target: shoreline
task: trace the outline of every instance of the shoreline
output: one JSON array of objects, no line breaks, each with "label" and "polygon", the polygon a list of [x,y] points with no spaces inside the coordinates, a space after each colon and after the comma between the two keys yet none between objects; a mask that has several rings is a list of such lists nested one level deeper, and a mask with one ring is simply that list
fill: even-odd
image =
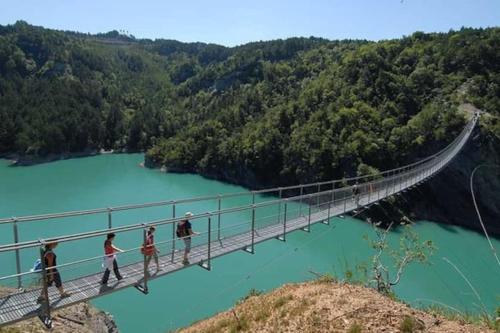
[{"label": "shoreline", "polygon": [[[427,204],[423,198],[419,204],[418,196],[423,196],[422,192],[409,194],[410,201],[414,203],[409,205],[407,200],[397,200],[393,205],[382,202],[383,209],[377,208],[380,206],[374,206],[368,209],[357,218],[364,220],[369,217],[376,219],[386,218],[387,212],[391,213],[395,220],[400,220],[400,224],[409,223],[421,223],[421,221],[429,221],[440,225],[444,228],[452,226],[457,227],[474,232],[483,237],[485,237],[483,230],[479,224],[469,223],[465,223],[463,219],[458,221],[452,218],[447,217],[445,213],[438,208],[429,210]],[[247,181],[241,181],[239,182],[235,179],[229,179],[220,174],[209,174],[191,171],[178,168],[170,168],[164,165],[155,165],[146,161],[144,164],[144,168],[154,169],[164,173],[183,174],[189,174],[198,175],[206,179],[219,181],[225,183],[244,187],[248,191],[264,189],[274,187],[274,184],[255,186]],[[494,226],[487,225],[489,237],[500,240],[500,228],[494,228]],[[424,184],[421,191],[428,192],[431,190],[428,186]]]},{"label": "shoreline", "polygon": [[[424,204],[414,204],[419,201],[416,196],[422,195],[422,193],[417,194],[410,194],[412,205],[404,201],[396,203],[396,207],[385,207],[385,212],[392,211],[396,219],[402,219],[409,216],[411,220],[425,221],[424,220],[432,221],[443,226],[456,226],[476,233],[483,237],[485,236],[479,224],[469,223],[462,221],[455,221],[451,218],[447,218],[444,212],[439,209],[430,209]],[[102,149],[73,153],[51,154],[44,157],[24,156],[15,153],[0,155],[0,158],[6,159],[10,162],[9,167],[30,166],[75,158],[79,158],[110,154],[118,154],[137,153],[136,151],[118,150],[106,150]],[[273,187],[274,184],[265,185],[256,183],[253,177],[245,177],[241,180],[234,177],[228,177],[223,173],[218,174],[198,172],[191,170],[155,164],[145,156],[143,161],[139,163],[139,167],[158,170],[163,173],[184,174],[189,174],[198,175],[204,178],[218,181],[230,184],[241,186],[250,191]],[[488,226],[489,236],[500,240],[500,233],[499,229],[492,226]],[[364,213],[365,217],[371,216],[375,218],[381,213],[376,210],[372,209]],[[424,193],[429,191],[428,185],[424,185]]]},{"label": "shoreline", "polygon": [[9,161],[9,167],[32,166],[47,163],[63,160],[78,158],[89,157],[101,155],[115,154],[130,153],[135,153],[135,151],[128,151],[124,149],[119,150],[113,149],[107,150],[102,149],[98,150],[91,150],[80,152],[71,152],[55,154],[49,154],[45,156],[26,155],[22,155],[17,153],[12,153],[0,154],[0,158]]}]

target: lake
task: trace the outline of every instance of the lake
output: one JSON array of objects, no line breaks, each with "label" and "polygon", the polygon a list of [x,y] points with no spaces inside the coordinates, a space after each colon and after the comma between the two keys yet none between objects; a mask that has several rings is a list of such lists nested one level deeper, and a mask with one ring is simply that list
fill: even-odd
[{"label": "lake", "polygon": [[[362,236],[374,234],[371,228],[366,222],[347,217],[333,219],[330,225],[314,225],[310,233],[299,231],[288,234],[286,242],[271,240],[256,246],[256,253],[252,255],[241,251],[213,260],[211,272],[198,267],[192,267],[150,282],[150,293],[145,295],[131,288],[93,300],[94,305],[112,314],[122,332],[167,332],[229,308],[253,288],[266,291],[286,283],[313,279],[316,273],[331,273],[343,278],[343,272],[354,269],[357,263],[369,261],[372,250]],[[7,160],[0,160],[0,217],[8,217],[97,208],[245,191],[244,188],[188,174],[170,174],[140,167],[143,154],[117,154],[72,159],[26,167],[9,167]],[[431,239],[438,248],[430,260],[432,265],[412,265],[405,272],[395,291],[400,298],[416,306],[442,303],[463,311],[478,313],[483,305],[490,311],[500,304],[500,269],[495,262],[485,238],[476,232],[426,221],[421,221],[412,228],[419,234],[421,240]],[[107,216],[63,219],[56,222],[24,223],[19,225],[20,241],[106,228]],[[102,251],[102,238],[71,245],[62,243],[57,249],[59,264],[70,261],[99,255]],[[113,216],[114,226],[142,222],[170,216],[172,208],[158,207],[142,212],[119,213]],[[15,257],[3,253],[0,257],[0,276],[15,273]],[[141,234],[118,236],[115,242],[121,248],[133,248],[140,244]],[[178,214],[188,211],[198,213],[216,209],[212,202],[180,206]],[[37,256],[35,249],[21,252],[23,271],[29,270]],[[13,243],[12,226],[0,226],[0,244]],[[447,258],[465,275],[477,292],[480,299],[456,270],[442,258]],[[162,240],[162,235],[170,235],[171,231],[160,227],[156,236],[157,242]],[[390,243],[397,244],[401,231],[390,232]],[[76,275],[78,271],[62,271],[63,280]],[[495,247],[500,250],[500,241],[492,238]],[[15,286],[15,281],[8,281],[8,285]],[[97,263],[92,263],[94,269],[98,269]]]}]

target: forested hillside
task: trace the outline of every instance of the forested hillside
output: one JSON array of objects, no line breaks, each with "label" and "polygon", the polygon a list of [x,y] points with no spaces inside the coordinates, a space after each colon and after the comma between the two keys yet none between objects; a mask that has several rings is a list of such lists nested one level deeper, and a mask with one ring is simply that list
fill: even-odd
[{"label": "forested hillside", "polygon": [[[166,165],[170,170],[190,171],[254,187],[300,183],[386,169],[436,151],[454,137],[464,124],[464,117],[456,111],[459,104],[469,102],[498,117],[500,108],[500,29],[467,29],[436,34],[415,33],[402,39],[377,42],[345,40],[336,41],[314,38],[301,38],[251,43],[233,48],[201,43],[185,43],[169,40],[140,40],[113,32],[95,35],[49,30],[20,22],[10,26],[0,26],[0,154],[43,155],[104,149],[147,151],[146,158],[150,165]],[[500,136],[499,118],[489,117],[484,120],[490,140],[497,140]]]}]

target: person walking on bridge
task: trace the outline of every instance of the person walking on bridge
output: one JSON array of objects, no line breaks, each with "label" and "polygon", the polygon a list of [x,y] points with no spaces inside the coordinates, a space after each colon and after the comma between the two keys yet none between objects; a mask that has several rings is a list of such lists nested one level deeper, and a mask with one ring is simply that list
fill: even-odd
[{"label": "person walking on bridge", "polygon": [[178,223],[176,233],[177,237],[182,238],[184,242],[185,246],[183,260],[184,266],[189,264],[188,256],[190,252],[191,248],[191,235],[197,235],[200,233],[193,232],[191,224],[188,219],[194,215],[190,212],[185,213],[185,219]]},{"label": "person walking on bridge", "polygon": [[[60,274],[57,268],[57,257],[53,250],[58,246],[58,242],[46,243],[44,251],[43,258],[47,276],[47,286],[50,287],[53,283],[58,290],[61,298],[69,297],[71,294],[65,291],[62,285],[62,282]],[[42,288],[42,294],[38,297],[37,302],[40,303],[45,301],[45,296]]]},{"label": "person walking on bridge", "polygon": [[115,237],[115,233],[109,233],[105,242],[104,243],[104,250],[105,254],[103,266],[104,266],[105,270],[101,283],[104,285],[106,285],[108,281],[111,267],[113,268],[114,273],[117,280],[122,280],[123,278],[119,271],[115,252],[125,252],[112,244]]},{"label": "person walking on bridge", "polygon": [[352,192],[353,198],[357,209],[359,207],[360,191],[359,187],[358,186],[358,182],[357,182],[353,185],[352,190]]},{"label": "person walking on bridge", "polygon": [[146,237],[146,241],[142,248],[141,247],[141,251],[146,257],[146,269],[148,268],[152,258],[154,258],[156,265],[156,272],[158,272],[160,268],[159,263],[158,255],[159,251],[156,247],[154,241],[154,233],[156,229],[154,226],[151,226],[148,231]]}]

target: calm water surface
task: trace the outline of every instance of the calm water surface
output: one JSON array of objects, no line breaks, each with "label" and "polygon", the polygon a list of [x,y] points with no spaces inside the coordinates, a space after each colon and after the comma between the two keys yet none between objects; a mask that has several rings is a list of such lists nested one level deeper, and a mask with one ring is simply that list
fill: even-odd
[{"label": "calm water surface", "polygon": [[[286,243],[272,240],[256,246],[256,255],[239,252],[213,260],[211,273],[196,266],[150,282],[150,293],[146,296],[131,288],[91,301],[98,307],[112,314],[122,332],[166,332],[227,309],[251,289],[268,290],[289,282],[305,281],[314,277],[311,272],[330,273],[341,276],[346,269],[353,269],[357,262],[368,261],[371,251],[362,236],[373,233],[366,223],[350,218],[336,218],[330,226],[314,225],[311,233],[295,232],[289,235]],[[0,160],[0,217],[6,217],[113,206],[243,191],[243,188],[205,179],[195,175],[164,174],[158,171],[141,168],[142,154],[126,155],[106,155],[68,160],[28,167],[8,167],[8,161]],[[478,312],[482,304],[491,311],[500,304],[500,270],[496,265],[484,237],[468,230],[423,221],[414,227],[421,239],[432,239],[439,249],[431,259],[432,265],[415,265],[408,268],[396,290],[397,294],[406,301],[415,305],[439,302],[463,311]],[[107,215],[60,220],[56,223],[26,223],[19,226],[20,240],[28,240],[107,227]],[[56,249],[60,263],[98,255],[102,252],[102,239],[91,239],[74,245],[62,244]],[[112,215],[114,226],[171,216],[171,207],[162,207],[138,212]],[[0,255],[0,276],[15,273],[15,260],[13,255]],[[141,234],[117,236],[116,244],[124,249],[139,246]],[[213,202],[178,207],[178,214],[188,210],[198,213],[216,209]],[[23,271],[29,269],[37,255],[36,250],[26,250],[21,253]],[[13,242],[12,226],[0,226],[0,244]],[[467,283],[443,258],[447,258],[459,268],[479,294],[480,301]],[[68,269],[62,272],[63,280],[80,273],[77,269]],[[171,231],[165,227],[157,231],[157,241],[161,241],[163,235],[170,235]],[[99,262],[91,262],[81,269],[99,269]],[[401,232],[393,232],[389,237],[395,245]],[[234,199],[231,205],[248,203],[243,199]],[[494,246],[500,251],[500,240],[493,239]],[[121,263],[136,259],[130,257],[122,259]],[[15,280],[6,283],[15,286]]]}]

